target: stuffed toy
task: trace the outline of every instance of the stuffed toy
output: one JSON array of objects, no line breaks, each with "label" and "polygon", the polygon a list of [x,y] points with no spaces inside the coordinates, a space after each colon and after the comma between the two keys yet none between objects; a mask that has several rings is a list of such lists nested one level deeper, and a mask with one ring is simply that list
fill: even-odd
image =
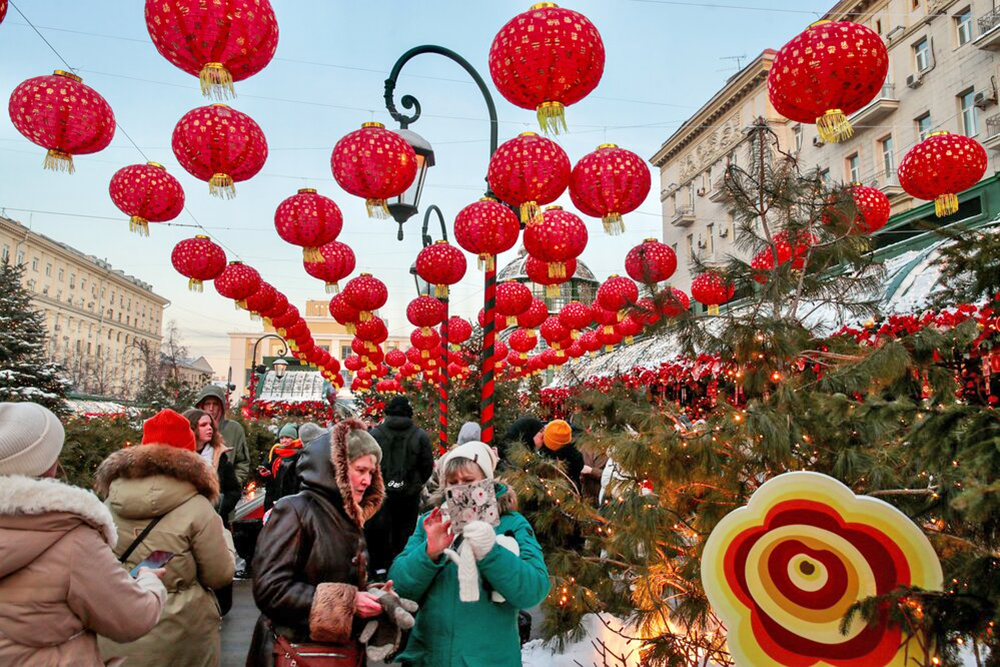
[{"label": "stuffed toy", "polygon": [[420,607],[416,602],[403,598],[391,590],[391,585],[384,588],[376,587],[370,588],[368,592],[377,597],[384,610],[382,614],[368,622],[359,637],[359,641],[366,645],[366,655],[370,661],[385,661],[399,649],[403,630],[408,630],[414,626],[414,615]]}]

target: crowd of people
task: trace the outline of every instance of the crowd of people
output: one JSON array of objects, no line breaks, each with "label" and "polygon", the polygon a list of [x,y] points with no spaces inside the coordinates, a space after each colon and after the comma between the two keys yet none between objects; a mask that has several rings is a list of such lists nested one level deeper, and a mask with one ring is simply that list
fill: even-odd
[{"label": "crowd of people", "polygon": [[[519,665],[523,629],[518,616],[548,595],[549,579],[541,547],[528,520],[519,512],[515,491],[501,479],[508,446],[514,442],[561,463],[568,480],[585,495],[591,494],[604,462],[587,457],[576,448],[574,428],[562,419],[545,424],[530,415],[516,421],[496,448],[482,442],[478,423],[463,424],[457,442],[436,461],[428,434],[416,424],[407,398],[398,396],[387,404],[384,421],[372,427],[356,419],[342,419],[331,430],[311,423],[285,425],[257,473],[266,482],[265,517],[251,565],[253,597],[259,610],[246,665],[316,665],[345,667],[392,659],[413,667],[475,664]],[[219,665],[221,619],[231,606],[236,557],[228,522],[250,475],[250,458],[242,426],[226,417],[225,390],[210,385],[199,395],[196,406],[182,414],[166,409],[144,422],[142,443],[115,451],[96,469],[94,494],[56,479],[64,432],[57,417],[33,403],[0,403],[0,664],[55,665]]]}]

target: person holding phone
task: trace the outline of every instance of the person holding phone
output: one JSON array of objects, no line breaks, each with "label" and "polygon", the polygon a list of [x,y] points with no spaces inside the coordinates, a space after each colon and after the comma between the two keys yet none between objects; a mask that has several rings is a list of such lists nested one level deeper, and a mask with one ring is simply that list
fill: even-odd
[{"label": "person holding phone", "polygon": [[[511,487],[493,479],[498,457],[491,447],[481,442],[469,442],[454,448],[440,460],[444,487],[435,500],[441,504],[452,489],[452,497],[475,495],[482,480],[492,481],[500,523],[491,526],[492,514],[488,504],[476,513],[480,518],[466,523],[457,537],[451,528],[459,510],[445,504],[420,517],[415,531],[388,571],[397,593],[402,597],[420,601],[421,607],[404,652],[397,659],[409,667],[445,667],[471,665],[521,665],[518,610],[535,606],[547,596],[550,583],[543,555],[530,523],[516,511],[517,500]],[[472,487],[463,489],[463,494],[453,493],[459,487]]]},{"label": "person holding phone", "polygon": [[142,568],[134,579],[122,568],[111,547],[119,537],[110,512],[93,493],[55,480],[65,432],[57,417],[41,405],[26,403],[0,403],[0,665],[52,665],[103,666],[96,635],[122,642],[135,640],[149,632],[159,621],[167,593],[159,578],[163,571]]}]

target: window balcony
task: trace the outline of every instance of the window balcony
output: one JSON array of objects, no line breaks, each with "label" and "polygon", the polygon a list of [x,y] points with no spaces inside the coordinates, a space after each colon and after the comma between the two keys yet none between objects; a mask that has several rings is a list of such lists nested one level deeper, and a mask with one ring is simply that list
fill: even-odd
[{"label": "window balcony", "polygon": [[985,123],[986,131],[986,138],[982,143],[984,147],[993,150],[1000,151],[1000,113],[986,119]]},{"label": "window balcony", "polygon": [[897,171],[894,169],[890,171],[884,171],[878,172],[872,180],[871,186],[879,189],[890,199],[902,196],[905,192],[899,183]]},{"label": "window balcony", "polygon": [[851,116],[849,121],[853,127],[861,129],[876,126],[879,122],[898,110],[900,103],[895,91],[895,86],[891,83],[885,83],[878,96],[865,107]]},{"label": "window balcony", "polygon": [[693,207],[689,206],[685,206],[681,207],[678,207],[671,221],[671,225],[678,227],[690,227],[695,221],[695,216]]},{"label": "window balcony", "polygon": [[709,198],[712,202],[719,203],[728,202],[731,198],[731,193],[726,186],[724,176],[720,176],[713,180],[711,189],[709,194]]},{"label": "window balcony", "polygon": [[981,35],[972,42],[979,48],[985,50],[1000,51],[1000,8],[992,10],[978,19],[978,23]]}]

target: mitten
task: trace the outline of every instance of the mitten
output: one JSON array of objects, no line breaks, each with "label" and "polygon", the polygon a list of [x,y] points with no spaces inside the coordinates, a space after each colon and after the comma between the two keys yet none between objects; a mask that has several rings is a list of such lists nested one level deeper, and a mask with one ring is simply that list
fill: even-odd
[{"label": "mitten", "polygon": [[[509,535],[504,534],[496,536],[496,542],[502,547],[512,552],[515,556],[519,556],[519,545],[514,537]],[[497,591],[493,590],[491,594],[491,601],[498,603],[502,603],[506,601],[504,597]]]},{"label": "mitten", "polygon": [[493,547],[496,541],[496,534],[492,526],[482,521],[474,521],[465,525],[463,529],[462,534],[465,543],[470,545],[476,560],[480,560],[486,556]]}]

